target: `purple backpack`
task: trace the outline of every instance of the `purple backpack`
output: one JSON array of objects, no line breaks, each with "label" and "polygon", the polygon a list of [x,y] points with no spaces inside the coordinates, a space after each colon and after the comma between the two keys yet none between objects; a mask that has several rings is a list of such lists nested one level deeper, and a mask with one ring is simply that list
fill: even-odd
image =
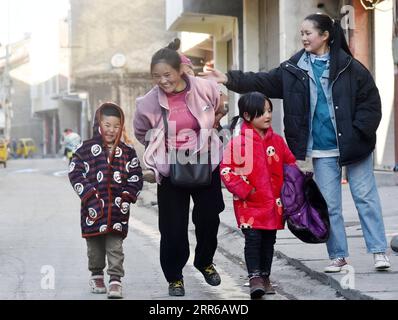
[{"label": "purple backpack", "polygon": [[329,237],[330,224],[328,210],[326,202],[313,178],[313,174],[310,172],[303,173],[296,165],[284,165],[284,183],[282,188],[281,197],[284,209],[284,218],[290,231],[298,238],[304,242],[309,243],[323,243],[327,241]]}]

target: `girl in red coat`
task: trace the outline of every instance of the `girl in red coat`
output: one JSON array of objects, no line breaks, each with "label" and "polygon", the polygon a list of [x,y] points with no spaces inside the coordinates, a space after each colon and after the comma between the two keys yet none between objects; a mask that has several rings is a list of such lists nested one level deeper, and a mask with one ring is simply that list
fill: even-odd
[{"label": "girl in red coat", "polygon": [[240,134],[229,142],[224,152],[223,160],[220,166],[222,180],[227,188],[234,196],[234,208],[237,222],[245,237],[245,258],[249,277],[251,298],[259,298],[266,294],[275,294],[269,279],[276,237],[276,231],[283,228],[283,210],[280,195],[283,182],[283,164],[294,164],[296,160],[281,136],[274,133],[271,127],[272,113],[272,103],[264,94],[253,92],[242,96],[238,102],[239,110],[239,117],[244,119]]}]

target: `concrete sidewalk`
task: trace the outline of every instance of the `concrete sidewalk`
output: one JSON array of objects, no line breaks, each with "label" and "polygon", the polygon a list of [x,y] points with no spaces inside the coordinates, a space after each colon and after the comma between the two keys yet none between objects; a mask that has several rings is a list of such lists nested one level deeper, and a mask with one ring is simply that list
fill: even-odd
[{"label": "concrete sidewalk", "polygon": [[[340,273],[334,274],[327,274],[323,272],[323,268],[328,265],[329,261],[325,244],[306,244],[299,240],[287,229],[278,232],[275,248],[275,254],[278,258],[283,259],[312,278],[330,286],[347,299],[382,299],[393,300],[398,299],[398,254],[392,251],[389,246],[387,254],[389,255],[392,266],[388,271],[378,272],[373,269],[373,256],[367,253],[357,212],[350,193],[349,185],[343,185],[343,208],[350,255],[348,259],[349,267]],[[226,207],[224,212],[220,214],[221,223],[219,233],[219,248],[223,253],[232,257],[243,256],[244,239],[242,234],[237,227],[233,209],[232,195],[227,190],[223,189],[224,199]],[[384,178],[377,182],[381,184],[379,188],[388,243],[390,245],[391,238],[398,233],[398,186],[383,182],[390,181],[393,177]],[[156,185],[146,183],[146,188],[154,196],[146,197],[145,201],[156,205]]]},{"label": "concrete sidewalk", "polygon": [[[373,255],[367,253],[359,219],[349,188],[349,184],[342,186],[343,194],[343,210],[350,255],[347,260],[349,265],[346,270],[339,273],[329,274],[323,272],[324,267],[330,264],[325,244],[307,244],[298,239],[287,229],[278,232],[275,248],[275,256],[286,259],[290,264],[303,271],[311,277],[335,289],[343,296],[348,299],[383,299],[394,300],[398,299],[398,254],[388,247],[387,253],[393,266],[387,271],[375,271],[373,265]],[[384,176],[382,181],[378,179],[379,189],[388,244],[389,247],[392,236],[398,235],[398,186],[384,185],[386,179]],[[227,205],[226,212],[223,213],[224,217],[233,216],[233,210],[231,205],[232,197],[228,192],[224,192],[224,198]],[[223,222],[235,226],[236,222],[225,218]],[[389,181],[394,178],[390,176]]]}]

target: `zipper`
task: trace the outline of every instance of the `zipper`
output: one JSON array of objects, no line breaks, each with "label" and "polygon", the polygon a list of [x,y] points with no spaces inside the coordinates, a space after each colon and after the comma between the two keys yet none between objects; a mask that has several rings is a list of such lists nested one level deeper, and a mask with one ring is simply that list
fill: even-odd
[{"label": "zipper", "polygon": [[[304,70],[300,68],[299,68],[296,66],[288,62],[286,62],[287,65],[292,67],[296,70],[302,73],[305,77],[306,79],[308,76]],[[306,80],[304,79],[303,79],[301,80]]]}]

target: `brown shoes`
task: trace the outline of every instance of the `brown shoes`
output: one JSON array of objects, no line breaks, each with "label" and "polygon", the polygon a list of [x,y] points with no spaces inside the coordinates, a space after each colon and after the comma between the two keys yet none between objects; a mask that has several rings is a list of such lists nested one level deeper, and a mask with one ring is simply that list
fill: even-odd
[{"label": "brown shoes", "polygon": [[254,277],[249,280],[250,288],[250,293],[251,299],[257,299],[261,298],[264,294],[271,295],[271,294],[275,294],[276,292],[271,283],[269,279],[269,277],[263,277],[257,276],[255,277]]},{"label": "brown shoes", "polygon": [[250,279],[249,278],[250,290],[250,295],[251,299],[258,299],[262,297],[265,293],[265,289],[263,277],[257,276]]},{"label": "brown shoes", "polygon": [[269,295],[271,294],[275,294],[276,292],[271,283],[269,279],[269,277],[265,277],[263,278],[264,282],[265,294]]}]

